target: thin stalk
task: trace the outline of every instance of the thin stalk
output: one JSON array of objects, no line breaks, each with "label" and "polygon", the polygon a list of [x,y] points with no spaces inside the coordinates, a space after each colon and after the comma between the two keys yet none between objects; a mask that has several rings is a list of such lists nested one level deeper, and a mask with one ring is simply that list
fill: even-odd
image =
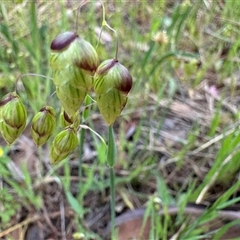
[{"label": "thin stalk", "polygon": [[78,198],[81,204],[82,198],[81,194],[82,182],[82,166],[83,152],[83,148],[85,136],[85,129],[83,128],[82,127],[80,131],[79,142],[79,152],[78,150],[79,158],[78,174],[79,180],[78,188],[79,190],[79,194]]},{"label": "thin stalk", "polygon": [[32,73],[24,73],[26,74],[21,74],[17,79],[15,83],[15,92],[17,92],[17,84],[19,80],[26,76],[40,77],[53,80],[53,78],[51,78],[51,77],[40,74]]},{"label": "thin stalk", "polygon": [[[81,205],[83,197],[81,193],[82,183],[82,170],[83,148],[84,144],[85,136],[86,129],[82,127],[80,128],[79,145],[79,152],[78,150],[79,156],[79,161],[78,172],[79,182],[78,186],[79,192],[78,199]],[[84,123],[89,116],[90,112],[90,108],[92,101],[92,99],[87,95],[85,99],[85,106],[86,106],[82,114],[82,120]]]},{"label": "thin stalk", "polygon": [[111,204],[110,202],[111,208],[111,239],[114,239],[115,220],[115,177],[114,168],[116,160],[116,146],[114,134],[113,127],[114,126],[110,125],[108,131],[108,148],[107,159],[107,163],[109,167],[110,173],[110,188]]},{"label": "thin stalk", "polygon": [[107,163],[109,167],[113,167],[115,166],[116,158],[116,146],[114,134],[113,127],[111,124],[108,129],[108,148],[107,159]]},{"label": "thin stalk", "polygon": [[[15,86],[15,92],[18,93],[18,82],[21,80],[23,84],[24,89],[27,95],[28,100],[29,99],[32,99],[31,91],[27,85],[26,85],[22,79],[22,78],[26,76],[39,77],[47,79],[49,79],[53,80],[53,78],[51,78],[51,77],[40,74],[32,73],[24,73],[26,74],[22,74],[16,79]],[[39,108],[43,106],[40,105],[43,104],[42,101],[38,101],[38,104],[36,104],[31,101],[29,101],[30,106],[31,106],[34,111],[34,112],[38,112]],[[53,94],[50,94],[52,95],[48,98],[47,102],[48,102],[50,98],[51,98]],[[31,79],[30,77],[29,81]],[[39,97],[41,94],[39,95],[38,93]]]},{"label": "thin stalk", "polygon": [[77,33],[78,32],[78,28],[79,14],[82,7],[86,4],[90,2],[89,0],[83,0],[78,7],[77,10],[76,20],[75,25],[75,32]]},{"label": "thin stalk", "polygon": [[111,239],[114,239],[115,221],[115,216],[116,218],[115,213],[115,176],[114,167],[109,167],[110,169],[110,186],[111,202],[111,237],[112,235]]},{"label": "thin stalk", "polygon": [[102,17],[103,17],[101,29],[99,36],[98,42],[96,48],[97,50],[100,41],[103,29],[104,26],[105,28],[105,26],[110,29],[110,30],[114,32],[116,39],[116,47],[115,58],[117,61],[118,57],[118,44],[119,46],[118,39],[118,35],[116,31],[107,23],[106,18],[106,14],[104,5],[102,1],[100,0],[102,6],[103,12]]}]

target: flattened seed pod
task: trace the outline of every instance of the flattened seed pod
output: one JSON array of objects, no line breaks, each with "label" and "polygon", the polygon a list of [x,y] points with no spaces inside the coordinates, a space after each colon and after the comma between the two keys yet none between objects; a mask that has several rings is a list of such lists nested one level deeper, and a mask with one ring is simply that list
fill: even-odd
[{"label": "flattened seed pod", "polygon": [[94,90],[96,94],[96,98],[97,104],[101,113],[103,117],[107,123],[109,125],[113,124],[118,116],[120,115],[122,110],[125,106],[127,102],[127,96],[132,86],[132,78],[127,68],[126,68],[115,59],[107,60],[100,64],[94,76]]},{"label": "flattened seed pod", "polygon": [[25,128],[27,119],[27,112],[25,107],[19,96],[18,96],[15,91],[4,96],[0,102],[0,130],[3,137],[8,144],[12,144],[21,134]]}]

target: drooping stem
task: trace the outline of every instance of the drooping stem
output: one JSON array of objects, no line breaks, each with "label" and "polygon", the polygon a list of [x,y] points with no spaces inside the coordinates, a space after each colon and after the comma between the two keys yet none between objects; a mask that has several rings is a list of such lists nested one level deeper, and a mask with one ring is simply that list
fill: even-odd
[{"label": "drooping stem", "polygon": [[26,76],[29,76],[40,77],[53,80],[53,78],[51,78],[51,77],[40,74],[30,73],[24,73],[26,74],[21,74],[17,79],[15,85],[15,92],[17,92],[17,84],[20,79]]},{"label": "drooping stem", "polygon": [[100,41],[103,29],[104,26],[108,27],[110,30],[114,32],[116,39],[116,47],[115,58],[117,61],[118,53],[118,36],[116,30],[115,30],[111,27],[109,25],[106,20],[105,15],[105,8],[103,2],[100,0],[102,6],[103,12],[103,17],[101,29],[99,36],[98,42],[96,48],[97,48]]},{"label": "drooping stem", "polygon": [[81,9],[85,4],[89,3],[89,0],[83,0],[80,4],[77,9],[76,21],[75,24],[76,24],[75,27],[75,31],[77,34],[78,30],[78,26],[79,14]]},{"label": "drooping stem", "polygon": [[[27,94],[27,97],[31,97],[31,100],[33,97],[32,92],[30,88],[29,87],[30,85],[25,83],[22,80],[23,77],[30,76],[35,77],[39,77],[52,80],[54,79],[51,77],[40,74],[32,73],[26,73],[24,74],[19,75],[17,79],[16,78],[15,87],[15,92],[18,93],[18,82],[21,80],[23,84],[24,89]],[[41,101],[37,102],[39,103],[39,105],[35,103],[34,105],[32,101],[29,101],[30,106],[31,106],[34,111],[38,111],[38,110],[40,106]],[[40,96],[39,88],[38,89],[39,94],[35,93],[38,96]],[[52,95],[48,98],[47,102],[48,102]]]},{"label": "drooping stem", "polygon": [[117,151],[116,150],[116,146],[114,134],[113,127],[114,126],[110,125],[108,131],[108,148],[107,159],[107,163],[109,167],[110,173],[110,188],[111,204],[110,202],[111,208],[111,232],[112,238],[110,239],[114,239],[115,220],[115,175],[114,168],[116,160],[116,155]]}]

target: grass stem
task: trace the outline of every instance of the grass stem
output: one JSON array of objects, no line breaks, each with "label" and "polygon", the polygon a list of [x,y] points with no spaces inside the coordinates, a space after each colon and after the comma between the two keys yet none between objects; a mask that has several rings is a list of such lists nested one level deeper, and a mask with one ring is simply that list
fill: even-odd
[{"label": "grass stem", "polygon": [[[86,129],[83,127],[80,128],[79,145],[78,153],[79,155],[79,162],[78,171],[79,183],[78,187],[79,191],[78,199],[81,204],[83,200],[83,197],[81,193],[82,183],[82,169],[83,153],[84,151],[83,146],[84,148],[85,135]],[[90,97],[87,95],[85,99],[85,104],[86,108],[84,108],[82,115],[82,122],[85,122],[89,115],[90,111],[91,101],[92,101]]]},{"label": "grass stem", "polygon": [[111,234],[112,238],[110,239],[114,239],[115,220],[115,178],[114,167],[110,167],[110,188],[111,204]]},{"label": "grass stem", "polygon": [[81,193],[82,183],[82,167],[83,151],[83,147],[85,136],[85,131],[87,131],[83,128],[82,127],[80,131],[79,142],[79,147],[78,152],[79,158],[78,175],[79,181],[78,188],[79,190],[78,199],[81,205],[82,202],[82,199],[83,197]]},{"label": "grass stem", "polygon": [[108,144],[107,163],[108,164],[110,171],[110,187],[111,205],[111,239],[114,239],[115,220],[115,177],[114,168],[116,160],[116,146],[113,127],[112,125],[109,126],[108,139]]}]

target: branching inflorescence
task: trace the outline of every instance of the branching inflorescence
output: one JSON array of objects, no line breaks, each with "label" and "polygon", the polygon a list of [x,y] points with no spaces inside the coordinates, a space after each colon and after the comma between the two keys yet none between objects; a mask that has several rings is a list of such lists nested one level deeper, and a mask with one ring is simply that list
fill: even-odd
[{"label": "branching inflorescence", "polygon": [[[132,87],[132,78],[127,68],[122,65],[117,59],[118,47],[118,41],[117,39],[115,58],[103,61],[100,65],[97,52],[91,44],[73,31],[68,31],[60,34],[53,40],[50,46],[51,51],[50,58],[50,66],[53,72],[52,80],[56,88],[56,94],[62,107],[60,118],[63,128],[61,132],[56,135],[51,145],[50,155],[51,163],[54,164],[64,159],[78,146],[79,142],[77,134],[80,127],[81,118],[79,110],[86,96],[94,90],[96,97],[96,102],[103,117],[109,127],[109,144],[107,162],[111,170],[111,181],[112,193],[114,193],[114,182],[113,168],[115,164],[115,146],[112,126],[116,119],[121,113],[127,102],[127,96]],[[3,137],[8,144],[12,144],[22,133],[26,127],[27,119],[27,112],[24,104],[15,90],[3,97],[0,103],[0,130]],[[56,126],[56,114],[54,109],[46,103],[32,119],[31,128],[32,139],[38,147],[46,143],[53,133]],[[103,5],[103,20],[102,27],[106,26],[117,35],[115,31],[107,23],[105,19],[105,10]],[[30,73],[20,76],[19,79],[25,75],[37,76],[37,74]],[[114,227],[114,213],[112,216]],[[114,194],[113,195],[112,202],[114,201]],[[114,203],[112,210],[114,212]]]},{"label": "branching inflorescence", "polygon": [[[79,109],[86,96],[93,88],[96,94],[96,101],[100,111],[104,119],[108,125],[112,125],[120,114],[127,102],[127,96],[132,86],[132,78],[128,70],[119,62],[117,58],[106,60],[99,65],[98,55],[94,47],[75,32],[68,31],[58,35],[51,43],[50,66],[53,71],[53,82],[56,88],[56,93],[61,105],[64,110],[61,115],[61,122],[64,122],[65,129],[62,132],[67,135],[71,132],[75,134],[69,136],[71,141],[71,136],[77,134],[78,127],[75,125],[80,124]],[[0,128],[2,135],[8,144],[12,144],[21,134],[25,128],[27,119],[26,109],[18,94],[15,91],[4,96],[0,102]],[[56,125],[56,115],[54,109],[47,105],[42,107],[33,119],[31,131],[32,137],[37,146],[44,144],[50,137]],[[52,163],[63,159],[73,150],[76,142],[63,155],[56,149],[55,153],[51,157]],[[51,147],[56,148],[56,138]]]}]

